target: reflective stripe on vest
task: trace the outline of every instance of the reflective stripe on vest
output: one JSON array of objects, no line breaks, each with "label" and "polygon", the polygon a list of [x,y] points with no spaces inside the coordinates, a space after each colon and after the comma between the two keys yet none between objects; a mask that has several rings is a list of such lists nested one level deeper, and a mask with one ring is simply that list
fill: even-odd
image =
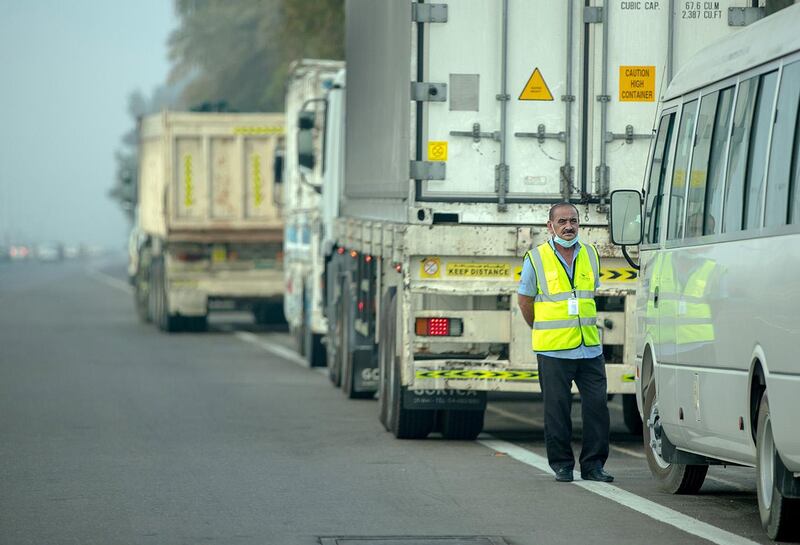
[{"label": "reflective stripe on vest", "polygon": [[[532,330],[532,349],[538,352],[567,350],[576,348],[583,344],[587,346],[596,346],[600,344],[599,334],[596,324],[596,309],[594,298],[596,280],[599,276],[599,259],[596,249],[591,245],[581,245],[574,262],[573,275],[573,285],[550,244],[546,242],[526,254],[534,268],[537,279],[537,292],[534,298],[534,322]],[[578,316],[569,314],[568,300],[572,298],[578,299]]]}]

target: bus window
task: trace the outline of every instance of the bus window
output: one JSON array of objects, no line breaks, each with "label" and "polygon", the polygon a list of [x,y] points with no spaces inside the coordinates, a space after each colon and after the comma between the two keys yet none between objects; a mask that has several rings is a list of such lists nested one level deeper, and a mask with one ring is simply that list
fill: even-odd
[{"label": "bus window", "polygon": [[766,173],[766,162],[767,146],[773,118],[773,109],[777,79],[777,70],[760,76],[759,81],[759,88],[754,113],[754,117],[748,155],[746,180],[745,184],[744,229],[758,228],[763,225],[761,216],[762,206],[762,197],[764,186],[764,177]]},{"label": "bus window", "polygon": [[698,117],[694,148],[689,176],[689,185],[687,197],[687,204],[685,234],[686,238],[697,237],[703,235],[703,224],[705,197],[705,190],[707,179],[709,157],[714,124],[714,117],[717,107],[719,94],[715,92],[702,98]]},{"label": "bus window", "polygon": [[666,176],[669,161],[663,160],[670,157],[669,150],[675,113],[671,113],[661,117],[655,144],[649,178],[646,188],[646,197],[644,227],[644,239],[646,243],[658,243],[661,205],[664,191],[664,180]]},{"label": "bus window", "polygon": [[782,74],[770,154],[769,171],[767,182],[767,188],[765,214],[765,226],[786,225],[788,218],[789,185],[792,162],[792,152],[797,135],[798,107],[800,100],[800,62],[795,62],[784,67]]},{"label": "bus window", "polygon": [[723,232],[734,232],[742,229],[745,169],[756,93],[758,85],[758,78],[754,77],[740,83],[736,102],[729,155],[729,163],[724,205]]},{"label": "bus window", "polygon": [[706,190],[703,234],[707,235],[721,233],[721,226],[722,194],[725,171],[726,157],[730,132],[730,125],[734,93],[735,87],[730,87],[720,91],[715,118],[709,161]]},{"label": "bus window", "polygon": [[693,144],[694,129],[697,113],[697,99],[688,103],[684,104],[680,124],[676,149],[675,164],[671,187],[667,231],[667,240],[681,239],[683,235],[683,218],[684,214],[688,163]]}]

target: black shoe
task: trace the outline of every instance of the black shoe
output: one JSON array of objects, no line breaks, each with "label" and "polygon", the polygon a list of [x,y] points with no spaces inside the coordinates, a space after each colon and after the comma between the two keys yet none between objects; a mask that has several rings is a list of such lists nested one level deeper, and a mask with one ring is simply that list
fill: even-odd
[{"label": "black shoe", "polygon": [[603,468],[595,468],[589,470],[585,472],[581,471],[581,477],[583,480],[592,481],[607,482],[609,483],[614,481],[614,477],[606,472]]},{"label": "black shoe", "polygon": [[555,471],[555,480],[559,482],[569,482],[573,481],[573,468],[560,468]]}]

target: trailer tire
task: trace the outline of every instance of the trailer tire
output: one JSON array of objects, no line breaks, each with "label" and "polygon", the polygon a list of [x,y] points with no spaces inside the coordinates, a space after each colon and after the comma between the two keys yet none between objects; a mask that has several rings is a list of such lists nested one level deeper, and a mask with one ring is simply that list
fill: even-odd
[{"label": "trailer tire", "polygon": [[780,541],[794,541],[800,538],[800,523],[797,518],[800,513],[800,499],[784,497],[776,483],[777,465],[782,463],[774,442],[767,392],[764,392],[759,405],[756,433],[757,463],[757,496],[759,512],[762,525],[770,539]]},{"label": "trailer tire", "polygon": [[396,354],[397,295],[394,291],[388,298],[384,334],[380,337],[382,346],[380,368],[380,387],[381,419],[387,430],[392,432],[397,439],[425,439],[434,428],[436,412],[432,410],[411,410],[403,407],[400,368],[400,359]]},{"label": "trailer tire", "polygon": [[661,457],[661,437],[664,432],[661,426],[658,410],[657,395],[655,381],[651,381],[645,392],[644,413],[647,419],[643,429],[643,439],[644,449],[648,465],[652,474],[658,482],[660,487],[665,491],[672,494],[693,494],[698,492],[702,485],[708,470],[708,465],[698,465],[680,464],[668,462]]},{"label": "trailer tire", "polygon": [[443,438],[451,440],[475,440],[483,429],[485,410],[445,410],[440,412],[441,424],[441,431]]},{"label": "trailer tire", "polygon": [[638,410],[635,394],[623,394],[622,399],[623,419],[626,427],[632,435],[641,435],[643,431],[643,422]]}]

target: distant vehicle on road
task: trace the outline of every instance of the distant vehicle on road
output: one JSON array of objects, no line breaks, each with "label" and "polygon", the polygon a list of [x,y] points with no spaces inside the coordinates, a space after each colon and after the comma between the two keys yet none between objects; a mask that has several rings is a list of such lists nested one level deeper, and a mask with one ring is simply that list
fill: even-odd
[{"label": "distant vehicle on road", "polygon": [[19,244],[10,246],[9,255],[12,260],[19,261],[24,260],[28,258],[30,254],[30,248],[26,245],[20,245]]},{"label": "distant vehicle on road", "polygon": [[55,242],[39,243],[35,248],[35,256],[38,261],[49,262],[61,261],[64,256],[62,244]]}]

